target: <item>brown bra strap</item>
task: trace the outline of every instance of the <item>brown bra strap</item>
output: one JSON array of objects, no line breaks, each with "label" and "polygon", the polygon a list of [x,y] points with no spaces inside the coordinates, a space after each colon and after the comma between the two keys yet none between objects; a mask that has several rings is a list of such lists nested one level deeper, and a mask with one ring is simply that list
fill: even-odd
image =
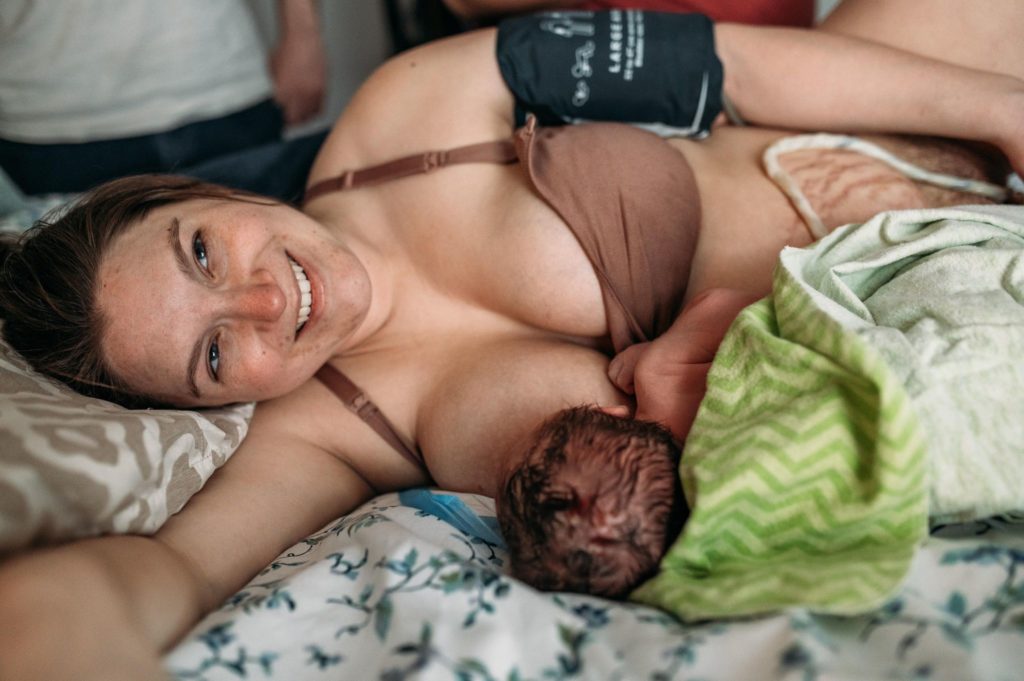
[{"label": "brown bra strap", "polygon": [[319,181],[307,189],[302,203],[306,203],[324,194],[335,191],[351,189],[376,183],[429,172],[448,165],[470,163],[484,163],[507,164],[517,161],[515,145],[511,139],[481,143],[440,151],[432,151],[405,157],[381,164],[357,170],[349,170],[338,176]]},{"label": "brown bra strap", "polygon": [[329,364],[325,364],[318,370],[316,377],[330,389],[347,407],[376,432],[393,448],[420,468],[426,470],[422,454],[403,437],[375,404],[366,397],[363,391],[346,376]]}]

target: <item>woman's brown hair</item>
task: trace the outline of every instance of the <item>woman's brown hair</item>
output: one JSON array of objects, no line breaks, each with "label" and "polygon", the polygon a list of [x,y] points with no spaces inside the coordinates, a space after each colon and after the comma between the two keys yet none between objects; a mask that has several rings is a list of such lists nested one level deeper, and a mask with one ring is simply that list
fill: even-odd
[{"label": "woman's brown hair", "polygon": [[96,306],[97,272],[104,256],[116,237],[160,206],[194,199],[257,200],[263,198],[187,177],[168,175],[139,175],[107,182],[84,195],[67,207],[48,214],[20,237],[0,239],[0,307],[4,338],[40,372],[60,380],[83,394],[113,401],[129,407],[160,406],[157,400],[132,389],[110,370],[100,346],[105,323]]}]

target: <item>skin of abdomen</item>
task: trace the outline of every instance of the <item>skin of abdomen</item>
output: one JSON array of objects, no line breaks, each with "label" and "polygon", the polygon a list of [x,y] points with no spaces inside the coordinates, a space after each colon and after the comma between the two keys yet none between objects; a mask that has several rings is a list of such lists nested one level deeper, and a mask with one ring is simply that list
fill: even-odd
[{"label": "skin of abdomen", "polygon": [[[674,139],[668,141],[688,159],[696,175],[702,203],[702,226],[687,292],[687,299],[710,287],[728,287],[763,295],[770,291],[771,276],[779,251],[786,246],[804,247],[812,242],[811,234],[783,191],[763,172],[761,156],[774,141],[794,133],[750,128],[719,128],[709,139],[701,141]],[[787,153],[779,159],[830,231],[844,224],[864,222],[882,211],[988,202],[980,197],[915,182],[881,161],[850,151],[818,149]],[[864,136],[868,140],[927,170],[997,182],[1001,180],[1001,162],[953,141],[901,136]]]}]

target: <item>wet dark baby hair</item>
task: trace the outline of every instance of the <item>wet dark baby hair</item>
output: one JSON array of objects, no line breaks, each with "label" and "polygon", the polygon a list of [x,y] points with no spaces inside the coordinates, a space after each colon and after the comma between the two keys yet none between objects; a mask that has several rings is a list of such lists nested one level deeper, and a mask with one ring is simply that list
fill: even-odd
[{"label": "wet dark baby hair", "polygon": [[116,238],[158,207],[194,199],[259,200],[263,198],[185,177],[168,175],[138,175],[108,182],[87,193],[67,207],[50,213],[19,237],[0,237],[0,311],[5,339],[40,372],[61,381],[85,395],[106,399],[129,407],[160,406],[158,401],[130,389],[108,366],[100,346],[105,324],[96,304],[97,276],[102,259]]},{"label": "wet dark baby hair", "polygon": [[496,513],[510,553],[512,575],[542,590],[570,591],[621,599],[656,572],[662,556],[681,530],[687,513],[677,470],[681,450],[669,431],[658,424],[613,416],[592,407],[579,407],[561,411],[539,427],[523,462],[516,467],[498,493]]}]

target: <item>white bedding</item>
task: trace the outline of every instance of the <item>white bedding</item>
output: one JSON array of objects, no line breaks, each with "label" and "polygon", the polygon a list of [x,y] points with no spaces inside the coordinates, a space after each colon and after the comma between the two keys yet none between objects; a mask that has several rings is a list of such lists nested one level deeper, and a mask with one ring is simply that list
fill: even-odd
[{"label": "white bedding", "polygon": [[[945,528],[944,537],[932,536],[915,559],[909,576],[899,595],[872,615],[850,618],[814,616],[799,609],[750,620],[683,626],[657,610],[588,597],[539,593],[504,575],[504,549],[460,531],[434,516],[401,504],[396,493],[379,497],[290,549],[217,611],[205,618],[166,658],[168,668],[177,679],[387,679],[521,680],[532,679],[686,679],[710,681],[718,679],[893,679],[1006,680],[1022,678],[1024,658],[1024,526],[994,520],[968,527]],[[493,513],[493,503],[484,497],[457,495],[486,521]]]}]

